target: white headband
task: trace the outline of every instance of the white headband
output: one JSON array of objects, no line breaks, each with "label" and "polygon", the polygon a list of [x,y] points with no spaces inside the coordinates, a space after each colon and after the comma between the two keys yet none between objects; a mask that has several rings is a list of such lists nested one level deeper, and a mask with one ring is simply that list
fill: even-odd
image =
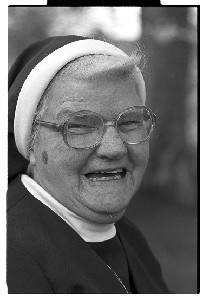
[{"label": "white headband", "polygon": [[[76,58],[86,55],[93,54],[104,54],[118,56],[128,56],[122,50],[109,43],[97,40],[88,39],[72,42],[56,50],[47,56],[34,67],[24,82],[18,97],[15,114],[14,125],[14,132],[17,149],[27,160],[29,155],[28,146],[34,117],[37,106],[45,90],[50,82],[59,70],[65,65]],[[140,96],[143,102],[145,102],[145,94],[144,81],[140,71],[139,81],[138,85]]]}]

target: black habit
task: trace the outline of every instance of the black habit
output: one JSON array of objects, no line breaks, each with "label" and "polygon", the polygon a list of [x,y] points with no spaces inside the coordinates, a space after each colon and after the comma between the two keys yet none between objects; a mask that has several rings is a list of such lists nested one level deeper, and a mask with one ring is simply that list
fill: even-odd
[{"label": "black habit", "polygon": [[[22,183],[20,175],[9,184],[7,199],[8,200],[7,207],[8,212],[7,225],[7,275],[8,293],[15,294],[37,294],[50,293],[65,294],[120,294],[127,293],[113,272],[90,244],[85,242],[72,228],[53,211],[31,195]],[[117,235],[124,251],[128,265],[130,289],[131,293],[135,293],[154,294],[159,293],[164,294],[170,292],[164,282],[159,264],[154,256],[141,232],[130,222],[127,219],[123,218],[116,223]]]}]

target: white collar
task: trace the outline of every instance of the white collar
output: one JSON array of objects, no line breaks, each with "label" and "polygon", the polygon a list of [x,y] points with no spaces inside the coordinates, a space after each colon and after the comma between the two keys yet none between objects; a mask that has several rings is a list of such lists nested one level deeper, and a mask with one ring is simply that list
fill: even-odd
[{"label": "white collar", "polygon": [[27,175],[23,174],[21,177],[21,181],[26,188],[35,198],[39,200],[53,211],[59,216],[79,234],[84,241],[89,242],[102,242],[109,239],[113,238],[116,234],[116,229],[114,224],[97,224],[84,219],[78,216],[74,213],[69,210],[55,199],[40,186],[37,182],[32,179]]}]

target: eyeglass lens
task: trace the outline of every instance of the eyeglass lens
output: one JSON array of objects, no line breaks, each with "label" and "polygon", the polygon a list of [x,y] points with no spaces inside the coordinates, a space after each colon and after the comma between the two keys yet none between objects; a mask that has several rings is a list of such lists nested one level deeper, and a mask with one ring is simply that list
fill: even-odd
[{"label": "eyeglass lens", "polygon": [[97,115],[93,113],[87,112],[77,112],[69,118],[68,122],[66,122],[65,127],[65,135],[66,143],[70,146],[76,148],[85,148],[90,147],[96,144],[101,138],[103,131],[104,123],[103,125],[103,120]]},{"label": "eyeglass lens", "polygon": [[119,134],[122,140],[127,143],[137,143],[146,139],[148,136],[150,132],[151,126],[152,124],[150,114],[146,109],[134,109],[134,110],[123,113],[120,117],[117,123],[117,126]]},{"label": "eyeglass lens", "polygon": [[[64,139],[65,143],[72,147],[77,148],[87,148],[95,145],[101,140],[105,126],[104,122],[100,116],[94,113],[81,111],[73,114],[65,124],[64,129]],[[152,125],[152,117],[150,111],[147,110],[147,108],[132,108],[120,115],[117,121],[117,130],[123,142],[128,143],[138,143],[148,138],[151,131]]]}]

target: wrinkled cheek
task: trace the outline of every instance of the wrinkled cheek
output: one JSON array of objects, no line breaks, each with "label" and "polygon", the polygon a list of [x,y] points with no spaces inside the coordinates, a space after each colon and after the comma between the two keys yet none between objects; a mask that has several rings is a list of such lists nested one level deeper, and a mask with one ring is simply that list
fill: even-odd
[{"label": "wrinkled cheek", "polygon": [[144,172],[147,166],[148,161],[149,157],[149,143],[147,140],[146,142],[138,144],[139,145],[129,145],[129,153],[130,159],[133,163],[134,167],[134,170],[139,169],[139,171]]},{"label": "wrinkled cheek", "polygon": [[131,152],[131,159],[133,162],[133,174],[132,174],[134,189],[136,190],[138,189],[140,185],[142,180],[145,173],[148,162],[149,156],[149,144],[147,143],[149,142],[138,145],[134,145],[137,146],[133,148]]},{"label": "wrinkled cheek", "polygon": [[72,171],[80,169],[86,160],[87,162],[87,158],[89,155],[89,153],[85,153],[88,151],[82,151],[79,149],[75,149],[71,148],[66,145],[65,145],[63,141],[58,142],[50,146],[49,150],[48,151],[50,155],[50,159],[52,160],[53,164],[60,166],[60,168],[68,170],[71,169]]},{"label": "wrinkled cheek", "polygon": [[133,172],[133,186],[136,190],[138,188],[140,184],[145,173],[146,166],[144,169],[144,167],[140,168],[142,167],[138,168],[136,168]]}]

